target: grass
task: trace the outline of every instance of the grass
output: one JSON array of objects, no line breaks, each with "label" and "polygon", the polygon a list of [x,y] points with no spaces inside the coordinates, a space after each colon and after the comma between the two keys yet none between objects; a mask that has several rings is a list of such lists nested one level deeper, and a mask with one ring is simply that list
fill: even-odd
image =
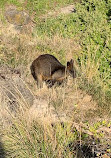
[{"label": "grass", "polygon": [[[92,146],[93,141],[94,142],[96,143],[96,147],[100,145],[103,146],[108,142],[104,140],[105,134],[103,133],[104,129],[104,127],[109,127],[111,126],[111,122],[103,120],[104,121],[99,121],[93,124],[92,125],[87,122],[83,124],[77,124],[76,126],[74,122],[59,123],[51,124],[46,124],[40,121],[40,122],[37,121],[32,119],[27,112],[24,115],[20,110],[18,114],[16,117],[12,116],[10,116],[10,124],[5,127],[4,127],[3,131],[0,131],[2,134],[2,140],[4,144],[5,154],[6,152],[8,158],[16,157],[18,158],[22,157],[24,158],[29,157],[33,158],[38,157],[42,158],[47,157],[51,158],[54,157],[54,158],[61,157],[73,157],[80,153],[83,147],[85,147],[85,153],[84,150],[82,151],[84,155],[87,155],[89,151],[88,150],[88,146]],[[110,155],[111,150],[110,148],[106,148],[108,154],[109,153]],[[90,133],[91,135],[92,133],[95,138],[91,139]],[[78,146],[79,143],[81,147],[81,150]],[[102,140],[100,141],[102,142],[98,142],[98,139]],[[25,110],[28,111],[27,107]],[[92,155],[92,151],[90,150],[90,151]],[[102,130],[98,130],[102,128]],[[96,148],[95,151],[97,150]]]},{"label": "grass", "polygon": [[78,3],[76,6],[76,13],[71,14],[66,16],[67,15],[61,15],[57,17],[50,18],[48,19],[44,22],[40,20],[37,25],[36,28],[37,35],[44,39],[45,36],[49,36],[47,37],[52,38],[57,34],[59,34],[62,38],[67,39],[67,38],[74,39],[78,40],[82,48],[81,55],[76,56],[76,54],[73,54],[79,65],[83,75],[80,77],[86,78],[89,84],[89,82],[93,83],[99,87],[101,87],[101,91],[106,94],[106,99],[109,92],[110,99],[111,95],[111,81],[110,83],[111,77],[111,57],[110,53],[111,47],[110,37],[111,39],[110,28],[110,15],[108,14],[110,11],[110,1],[100,1],[92,0],[91,2],[83,1],[81,2],[83,3]]},{"label": "grass", "polygon": [[[107,140],[103,139],[107,136],[104,132],[104,127],[108,129],[111,125],[111,121],[107,120],[98,121],[94,123],[90,124],[89,120],[86,122],[76,123],[72,120],[66,122],[52,123],[50,119],[46,124],[44,121],[36,120],[31,116],[30,115],[29,110],[24,103],[20,103],[21,109],[18,111],[16,116],[8,114],[8,120],[10,120],[10,124],[8,121],[5,125],[6,126],[0,128],[0,132],[2,135],[2,142],[3,142],[6,155],[6,157],[10,158],[15,157],[19,158],[21,157],[25,158],[29,157],[33,158],[38,157],[42,158],[47,157],[51,158],[54,157],[54,158],[61,157],[72,157],[72,158],[82,151],[84,155],[88,155],[89,150],[92,155],[92,149],[88,150],[88,146],[95,146],[99,148],[99,145],[104,146],[107,142]],[[56,90],[57,99],[59,97],[60,99],[60,96]],[[107,148],[107,153],[111,154],[110,153],[110,148]],[[93,137],[95,138],[91,139],[91,135],[95,136]],[[91,143],[95,142],[96,144],[94,145]],[[53,96],[52,95],[51,100],[53,100]],[[23,113],[23,109],[24,107],[25,111]],[[85,148],[85,153],[84,151],[82,148]],[[100,142],[97,142],[99,138]],[[78,146],[80,144],[81,148]],[[97,150],[95,147],[95,151]],[[49,93],[51,93],[50,90]]]},{"label": "grass", "polygon": [[[111,41],[110,43],[111,35],[110,31],[111,21],[111,16],[110,12],[111,4],[111,0],[99,0],[101,1],[93,0],[82,0],[81,3],[76,3],[75,6],[76,12],[68,15],[61,15],[50,17],[50,15],[47,19],[41,18],[41,17],[50,11],[54,11],[69,4],[72,4],[76,1],[70,0],[55,0],[51,1],[47,0],[40,1],[36,0],[19,1],[15,0],[7,0],[9,1],[2,0],[0,3],[1,8],[4,10],[7,5],[15,5],[20,10],[27,10],[32,18],[34,16],[35,26],[34,30],[30,35],[24,34],[17,35],[17,34],[12,35],[13,31],[8,31],[7,22],[5,24],[2,28],[1,34],[0,57],[0,64],[6,64],[14,68],[20,68],[23,74],[25,80],[31,87],[33,93],[39,97],[48,98],[50,105],[53,105],[56,110],[66,112],[69,106],[73,109],[70,113],[71,118],[69,122],[67,121],[64,123],[46,124],[35,119],[29,120],[28,116],[19,111],[18,115],[15,117],[9,114],[10,118],[10,124],[5,127],[0,126],[0,132],[2,136],[3,148],[5,149],[6,157],[9,158],[14,157],[19,158],[52,157],[50,158],[63,157],[73,157],[78,155],[77,151],[82,152],[85,145],[87,150],[90,145],[92,150],[93,142],[92,135],[95,140],[95,146],[104,145],[107,149],[106,143],[110,144],[110,140],[105,132],[105,128],[110,129],[111,124],[110,120],[105,119],[105,117],[110,118],[111,110],[111,53]],[[38,55],[48,53],[53,55],[65,65],[67,60],[73,57],[77,71],[77,77],[76,84],[69,86],[67,91],[65,88],[50,90],[42,93],[42,89],[39,94],[39,92],[35,90],[35,86],[30,75],[30,71],[29,69],[31,63]],[[92,96],[91,105],[93,106],[92,100],[96,101],[100,107],[95,110],[86,111],[85,114],[82,108],[83,100],[79,103],[72,99],[73,98],[80,94],[77,89],[81,89]],[[5,21],[3,15],[1,15],[2,21]],[[109,156],[111,153],[111,149],[108,149]],[[24,101],[21,106],[25,108]],[[87,110],[87,102],[85,102],[85,106]],[[98,120],[93,122],[93,118]],[[51,94],[54,90],[55,95]],[[81,105],[81,109],[79,109],[79,104]],[[96,118],[99,117],[100,121]],[[110,134],[107,130],[106,133]],[[28,112],[28,109],[24,110]],[[2,147],[0,141],[0,146]]]},{"label": "grass", "polygon": [[[36,16],[46,13],[48,10],[52,10],[56,8],[58,8],[62,6],[67,6],[65,5],[71,4],[75,1],[71,0],[63,0],[65,1],[59,0],[51,0],[53,1],[47,0],[42,0],[44,1],[36,0],[25,0],[27,1],[23,0],[19,1],[20,0],[11,0],[5,1],[7,0],[1,0],[0,2],[0,6],[3,7],[6,5],[14,5],[18,7],[20,10],[20,8],[22,9],[26,9],[31,13],[35,13]],[[75,0],[76,3],[77,0]],[[24,7],[23,5],[24,3]]]},{"label": "grass", "polygon": [[49,10],[54,10],[56,8],[60,8],[58,7],[64,6],[70,4],[71,4],[75,1],[71,0],[63,0],[65,1],[59,0],[51,0],[53,1],[45,0],[41,1],[37,0],[32,0],[34,1],[28,0],[27,3],[27,7],[29,11],[33,13],[34,11],[36,15],[37,16],[43,14],[44,14]]}]

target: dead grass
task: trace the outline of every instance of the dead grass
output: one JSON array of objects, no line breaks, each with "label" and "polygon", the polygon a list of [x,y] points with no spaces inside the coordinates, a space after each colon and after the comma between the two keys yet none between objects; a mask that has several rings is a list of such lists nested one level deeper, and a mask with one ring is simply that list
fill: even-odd
[{"label": "dead grass", "polygon": [[[1,50],[0,52],[1,60],[6,63],[12,66],[13,67],[19,67],[22,73],[22,75],[25,80],[30,86],[31,87],[33,87],[33,92],[36,89],[37,93],[38,94],[34,94],[37,95],[42,98],[48,97],[47,94],[47,89],[45,93],[41,91],[40,90],[40,95],[38,91],[35,87],[36,86],[34,81],[30,73],[30,66],[32,61],[38,56],[43,53],[49,53],[54,55],[64,63],[68,60],[77,56],[80,55],[81,49],[76,36],[75,39],[70,39],[64,38],[57,34],[52,37],[53,38],[46,37],[42,38],[37,36],[34,32],[33,27],[31,23],[29,24],[32,30],[30,33],[26,32],[18,32],[14,27],[14,25],[10,24],[5,21],[5,25],[2,21],[0,24],[1,32]],[[59,92],[60,90],[60,95],[62,92],[63,96],[62,101],[64,101],[64,108],[69,102],[71,105],[71,107],[76,106],[80,108],[82,113],[85,113],[82,111],[86,110],[86,111],[90,109],[89,107],[93,107],[95,110],[95,105],[97,104],[91,100],[94,100],[90,97],[92,96],[86,95],[85,97],[87,101],[85,102],[83,92],[79,90],[78,85],[78,83],[73,86],[74,87],[75,85],[75,92],[69,88],[64,89],[63,93],[61,89],[57,90]],[[75,62],[75,64],[78,70],[84,72],[83,76],[88,79],[88,81],[92,80],[93,76],[96,76],[98,67],[98,62],[96,65],[89,60],[88,59],[87,68],[82,65],[82,70],[79,70],[76,64]],[[95,54],[98,48],[95,48]],[[57,97],[52,97],[56,99],[57,101]],[[89,57],[90,55],[90,49],[89,51]],[[66,96],[67,99],[65,99],[65,94]]]},{"label": "dead grass", "polygon": [[[18,148],[24,146],[25,153],[25,157],[29,156],[32,149],[33,152],[33,158],[37,154],[35,149],[38,142],[41,144],[44,142],[49,146],[49,144],[52,146],[53,152],[57,152],[62,157],[63,150],[64,150],[63,146],[68,144],[75,136],[76,139],[76,132],[72,131],[75,129],[82,134],[79,135],[80,144],[84,143],[82,133],[89,135],[90,137],[94,137],[99,139],[106,143],[110,143],[110,129],[111,123],[108,117],[101,118],[97,115],[95,115],[95,111],[98,107],[97,105],[89,95],[77,88],[77,82],[73,85],[71,81],[64,87],[57,87],[48,89],[44,86],[41,90],[33,91],[34,97],[34,101],[33,105],[28,109],[24,101],[25,97],[21,105],[21,98],[19,102],[21,109],[16,111],[16,115],[11,114],[9,109],[4,108],[3,101],[2,104],[0,113],[2,117],[1,120],[2,126],[1,130],[3,135],[2,139],[5,144],[5,149],[8,149],[9,155],[17,154],[17,149],[19,149],[19,153],[21,156],[24,152]],[[90,112],[90,116],[85,114]],[[70,139],[68,140],[66,139],[66,135]],[[11,154],[9,150],[14,152]],[[31,148],[32,144],[34,149]],[[16,97],[17,101],[18,99],[17,95]],[[22,95],[21,93],[18,95]],[[28,142],[25,144],[23,143]],[[18,91],[19,93],[19,88]],[[93,121],[92,119],[93,116]],[[11,147],[10,145],[11,142]],[[46,151],[41,151],[44,152]]]},{"label": "dead grass", "polygon": [[[32,146],[34,145],[34,150],[37,146],[34,144],[38,143],[33,140],[36,139],[30,136],[30,130],[33,134],[33,131],[32,125],[37,126],[39,125],[38,129],[34,132],[34,136],[37,137],[37,131],[39,131],[40,124],[44,127],[43,134],[44,141],[48,146],[47,140],[50,141],[54,151],[57,147],[57,152],[62,158],[63,150],[64,142],[66,143],[66,138],[72,136],[71,128],[74,129],[76,128],[80,133],[85,133],[91,136],[95,136],[103,141],[108,139],[108,144],[110,141],[110,135],[111,117],[106,114],[106,111],[103,116],[102,108],[98,106],[97,102],[93,99],[92,95],[90,95],[85,91],[81,90],[79,87],[80,81],[83,77],[87,78],[88,82],[94,78],[92,77],[97,75],[98,63],[96,65],[89,60],[87,62],[87,68],[82,65],[82,69],[81,71],[75,61],[76,68],[79,72],[83,72],[83,74],[75,79],[75,81],[69,80],[65,86],[53,87],[49,89],[44,85],[43,89],[37,89],[36,84],[32,77],[30,73],[30,67],[31,63],[35,58],[41,54],[46,53],[52,54],[56,56],[64,65],[67,60],[69,60],[81,54],[81,48],[76,36],[75,39],[70,39],[64,38],[57,34],[51,38],[47,37],[42,38],[37,36],[34,32],[33,27],[31,24],[29,26],[32,31],[29,33],[26,31],[21,32],[16,30],[12,24],[0,22],[0,29],[1,27],[0,38],[1,42],[0,49],[0,62],[10,65],[12,67],[20,68],[22,79],[24,83],[30,90],[34,97],[34,101],[33,105],[29,108],[26,107],[25,100],[21,93],[15,84],[16,93],[21,97],[18,100],[18,96],[15,96],[21,106],[21,112],[17,110],[16,116],[17,117],[13,116],[7,108],[0,108],[1,120],[2,125],[2,129],[4,128],[5,133],[3,141],[13,142],[13,144],[17,145],[18,139],[22,141],[21,146],[25,145],[22,137],[28,139]],[[57,124],[58,128],[60,131],[60,136],[58,131],[55,132],[52,128],[52,124]],[[14,136],[18,138],[14,140],[13,133],[9,133],[11,129],[12,131],[13,123],[15,127]],[[2,107],[8,103],[4,99],[4,104],[1,99],[0,101],[1,107]],[[61,122],[68,125],[65,129],[61,127]],[[61,139],[56,139],[58,134],[60,138],[62,137],[64,141],[63,143],[59,142]],[[12,134],[11,135],[12,138],[8,138],[8,133]],[[82,141],[81,135],[79,135],[80,142]],[[13,150],[17,149],[16,145]],[[27,154],[31,156],[31,152]],[[20,133],[17,133],[17,130],[20,131]],[[96,51],[99,48],[95,48]],[[90,55],[90,49],[89,51],[89,57]],[[33,122],[37,122],[34,125]],[[67,136],[67,131],[69,132]],[[88,88],[86,85],[86,89]],[[40,136],[40,132],[38,136]],[[73,153],[69,153],[69,155]]]},{"label": "dead grass", "polygon": [[[86,93],[82,91],[77,87],[79,87],[77,82],[76,80],[74,86],[73,84],[74,89],[68,87],[63,89],[63,88],[49,91],[47,89],[38,91],[35,87],[36,86],[34,81],[30,73],[30,67],[31,63],[36,57],[42,53],[48,53],[47,50],[52,54],[54,55],[61,60],[61,56],[63,61],[62,61],[64,64],[64,61],[69,60],[75,56],[77,56],[80,54],[81,48],[78,42],[77,41],[77,37],[74,38],[76,39],[70,39],[64,38],[57,34],[51,38],[47,37],[41,38],[37,36],[36,35],[35,33],[33,37],[32,34],[18,32],[14,27],[13,25],[6,22],[6,24],[0,23],[0,27],[2,28],[1,33],[1,56],[3,61],[9,64],[14,67],[19,67],[22,73],[22,75],[25,80],[29,85],[32,89],[36,96],[44,100],[46,97],[48,103],[53,101],[53,105],[58,104],[62,105],[63,109],[67,111],[66,116],[68,112],[70,114],[76,107],[76,118],[80,118],[85,119],[85,114],[89,112],[91,110],[95,112],[95,110],[97,106],[95,102],[92,97],[87,94],[83,94]],[[83,63],[82,70],[82,72],[84,72],[83,76],[84,76],[90,80],[96,75],[98,67],[95,63],[91,65],[91,61],[88,60],[89,64],[88,62],[89,67],[85,68]],[[12,59],[12,61],[10,61],[10,56]],[[62,98],[61,99],[61,94],[63,94]],[[78,68],[76,64],[75,62],[75,64],[78,70]],[[60,53],[61,49],[62,51],[60,55]],[[36,93],[35,94],[35,89],[36,89]],[[25,70],[21,69],[25,68]],[[49,98],[51,98],[51,101],[50,100]],[[72,87],[70,83],[70,86]],[[33,30],[33,25],[32,28]]]}]

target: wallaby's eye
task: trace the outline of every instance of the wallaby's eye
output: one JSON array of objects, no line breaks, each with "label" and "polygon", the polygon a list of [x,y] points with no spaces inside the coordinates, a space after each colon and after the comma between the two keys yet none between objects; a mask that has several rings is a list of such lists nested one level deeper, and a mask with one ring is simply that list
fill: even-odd
[{"label": "wallaby's eye", "polygon": [[74,72],[73,70],[70,71],[72,75]]}]

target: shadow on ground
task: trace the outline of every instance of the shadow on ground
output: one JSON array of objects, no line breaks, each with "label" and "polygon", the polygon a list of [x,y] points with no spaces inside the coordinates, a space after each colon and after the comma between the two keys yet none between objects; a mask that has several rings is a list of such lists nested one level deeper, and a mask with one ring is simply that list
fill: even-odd
[{"label": "shadow on ground", "polygon": [[0,142],[0,158],[6,158],[5,153],[5,152],[2,142]]},{"label": "shadow on ground", "polygon": [[105,158],[110,158],[111,154],[111,153],[107,151],[110,150],[111,146],[107,144],[101,144],[99,138],[98,140],[94,140],[93,138],[93,140],[89,139],[88,138],[86,142],[79,142],[79,141],[75,143],[76,142],[73,142],[69,144],[69,148],[71,152],[75,153],[77,158],[94,158],[98,157],[103,158],[107,157]]}]

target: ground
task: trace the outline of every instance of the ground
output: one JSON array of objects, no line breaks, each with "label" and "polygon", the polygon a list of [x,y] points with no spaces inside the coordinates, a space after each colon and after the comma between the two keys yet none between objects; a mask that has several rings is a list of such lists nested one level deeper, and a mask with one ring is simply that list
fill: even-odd
[{"label": "ground", "polygon": [[[55,124],[59,122],[62,123],[69,123],[73,122],[73,126],[79,131],[87,134],[92,137],[100,138],[101,135],[105,136],[101,138],[105,143],[109,143],[111,136],[111,119],[101,108],[93,97],[86,92],[81,89],[78,85],[80,79],[78,76],[73,80],[69,78],[68,82],[64,85],[55,87],[48,89],[45,84],[42,89],[38,89],[34,80],[30,72],[30,66],[32,61],[42,53],[41,48],[37,50],[36,47],[42,44],[45,46],[43,47],[51,46],[52,50],[60,50],[64,49],[68,52],[65,56],[67,60],[73,58],[74,51],[79,54],[81,47],[76,40],[68,39],[64,39],[58,35],[52,37],[51,39],[47,37],[41,38],[37,36],[31,36],[35,28],[35,23],[33,19],[33,15],[31,18],[26,12],[17,12],[17,8],[11,5],[6,7],[4,12],[1,14],[4,14],[5,22],[1,21],[0,24],[1,31],[0,32],[0,49],[2,50],[0,55],[1,59],[0,76],[0,83],[1,85],[0,90],[0,94],[1,114],[1,119],[4,124],[5,120],[10,120],[10,115],[6,113],[4,107],[9,106],[13,106],[22,104],[24,105],[28,105],[28,110],[23,112],[26,117],[29,124],[35,120],[39,120],[43,124]],[[61,14],[72,14],[75,10],[74,5],[70,5],[66,7],[63,7],[56,11],[50,11],[46,14],[40,15],[41,20],[51,17],[55,17]],[[13,65],[12,67],[6,65],[5,60],[9,65]],[[2,126],[8,126],[7,124]],[[13,107],[11,110],[13,111]]]}]

